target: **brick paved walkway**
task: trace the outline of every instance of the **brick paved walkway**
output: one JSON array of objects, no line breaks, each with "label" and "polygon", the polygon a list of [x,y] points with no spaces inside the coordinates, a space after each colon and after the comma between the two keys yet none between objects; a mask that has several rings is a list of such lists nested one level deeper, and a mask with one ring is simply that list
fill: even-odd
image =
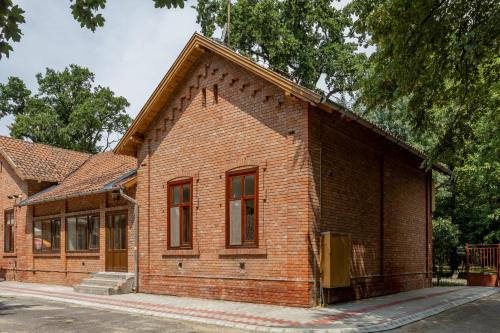
[{"label": "brick paved walkway", "polygon": [[317,308],[307,309],[236,302],[145,294],[131,294],[107,296],[97,296],[74,293],[69,287],[34,284],[6,281],[0,283],[0,296],[21,295],[120,311],[185,320],[240,329],[267,332],[374,332],[398,327],[495,293],[500,292],[500,288],[464,287],[452,287],[430,288],[330,306],[325,308]]}]

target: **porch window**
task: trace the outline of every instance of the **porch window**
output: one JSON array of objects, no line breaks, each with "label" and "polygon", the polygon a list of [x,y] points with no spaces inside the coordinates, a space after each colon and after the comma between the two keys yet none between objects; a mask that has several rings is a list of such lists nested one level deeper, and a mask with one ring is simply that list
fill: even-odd
[{"label": "porch window", "polygon": [[168,248],[192,248],[192,179],[175,181],[168,183]]},{"label": "porch window", "polygon": [[228,247],[238,247],[242,246],[251,247],[256,247],[258,244],[258,221],[257,217],[258,207],[258,171],[256,167],[255,169],[227,173],[226,186],[226,243]]},{"label": "porch window", "polygon": [[14,210],[9,210],[4,212],[4,252],[14,252],[14,227],[15,223],[14,216]]},{"label": "porch window", "polygon": [[35,221],[33,225],[33,246],[34,252],[58,252],[60,249],[60,219],[48,219],[50,220]]},{"label": "porch window", "polygon": [[99,250],[99,217],[95,215],[91,216],[86,216],[70,217],[66,219],[67,241],[67,251],[76,251]]}]

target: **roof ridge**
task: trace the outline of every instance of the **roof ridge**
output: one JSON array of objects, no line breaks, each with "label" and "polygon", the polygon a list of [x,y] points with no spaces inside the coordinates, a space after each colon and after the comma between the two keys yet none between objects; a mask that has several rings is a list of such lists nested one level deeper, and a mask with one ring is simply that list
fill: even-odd
[{"label": "roof ridge", "polygon": [[82,155],[86,155],[91,156],[96,154],[94,154],[82,152],[76,150],[58,147],[51,145],[42,143],[32,142],[26,140],[10,137],[11,136],[0,135],[0,138],[4,138],[6,139],[15,141],[20,142],[31,145],[42,146],[52,149],[56,150],[60,150],[68,152],[77,153]]},{"label": "roof ridge", "polygon": [[117,156],[125,156],[127,155],[116,154],[115,152],[111,151],[105,151],[94,154],[89,154],[89,156],[82,164],[67,175],[58,183],[60,184],[65,181],[71,176],[82,168],[88,163],[92,161],[93,161],[93,159],[103,155],[111,153],[112,155]]},{"label": "roof ridge", "polygon": [[82,168],[83,166],[91,160],[93,156],[97,156],[95,155],[89,154],[89,156],[77,167],[66,175],[62,180],[58,182],[58,186],[59,185],[66,180],[72,175]]}]

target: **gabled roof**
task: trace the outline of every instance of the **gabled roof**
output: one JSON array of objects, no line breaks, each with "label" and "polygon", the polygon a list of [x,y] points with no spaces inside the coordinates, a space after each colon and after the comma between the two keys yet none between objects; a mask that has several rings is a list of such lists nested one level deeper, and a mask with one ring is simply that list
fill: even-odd
[{"label": "gabled roof", "polygon": [[134,177],[137,165],[136,158],[123,155],[118,155],[112,152],[106,152],[91,156],[80,168],[70,175],[59,184],[48,188],[22,201],[19,205],[21,206],[38,204],[46,202],[54,201],[105,192],[118,188],[129,179]]},{"label": "gabled roof", "polygon": [[[287,78],[273,71],[238,53],[224,45],[195,32],[169,70],[158,85],[137,116],[114,150],[118,153],[135,156],[137,146],[143,142],[145,132],[176,88],[193,64],[206,52],[211,52],[239,65],[248,71],[275,85],[287,93],[292,95],[328,112],[338,112],[388,139],[413,154],[423,159],[428,158],[425,154],[389,133],[334,102],[327,100],[321,95],[314,91],[299,85]],[[443,164],[435,164],[434,168],[445,173],[450,172]]]},{"label": "gabled roof", "polygon": [[32,180],[52,182],[60,182],[79,167],[90,158],[90,154],[83,153],[36,143],[29,142],[4,136],[0,136],[0,153],[7,161],[19,177],[23,180]]},{"label": "gabled roof", "polygon": [[300,86],[290,80],[275,72],[259,65],[250,59],[243,56],[237,53],[220,43],[196,33],[195,32],[172,66],[163,78],[142,109],[120,141],[114,150],[114,152],[131,155],[135,155],[135,148],[137,144],[141,142],[143,136],[147,128],[150,123],[162,108],[164,104],[176,88],[179,83],[184,79],[186,73],[191,67],[201,56],[207,52],[212,52],[238,64],[250,72],[262,77],[284,90],[291,93],[296,96],[311,102],[316,103],[321,100],[321,96],[315,92]]}]

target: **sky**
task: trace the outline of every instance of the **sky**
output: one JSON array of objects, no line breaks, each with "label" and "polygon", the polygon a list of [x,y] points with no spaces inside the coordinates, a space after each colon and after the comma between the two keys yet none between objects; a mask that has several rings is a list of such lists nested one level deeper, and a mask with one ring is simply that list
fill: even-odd
[{"label": "sky", "polygon": [[[195,4],[195,0],[189,0],[183,9],[155,9],[152,0],[108,0],[103,14],[106,20],[104,27],[98,28],[95,33],[81,27],[71,14],[70,0],[14,0],[25,12],[26,23],[20,26],[23,34],[21,41],[13,44],[14,51],[10,53],[10,58],[3,57],[0,61],[0,83],[6,83],[9,76],[19,76],[31,91],[37,91],[35,75],[44,71],[48,67],[60,71],[72,63],[89,68],[96,76],[95,84],[107,86],[117,95],[126,97],[131,105],[127,110],[131,117],[135,117],[193,33],[201,30],[196,21],[196,11],[190,6]],[[0,135],[9,135],[8,125],[12,122],[12,117],[8,116],[0,119]],[[333,4],[340,9],[350,0],[343,0]]]},{"label": "sky", "polygon": [[[131,105],[126,112],[135,117],[193,33],[200,30],[196,20],[196,11],[190,7],[193,2],[189,0],[184,9],[155,9],[152,0],[109,0],[103,13],[106,20],[105,25],[94,33],[80,26],[70,13],[70,0],[45,0],[41,1],[29,0],[14,0],[25,12],[26,23],[21,26],[23,35],[21,41],[13,45],[14,50],[9,57],[0,59],[0,83],[5,83],[10,75],[20,77],[32,91],[36,91],[36,73],[44,72],[46,67],[62,70],[71,63],[87,67],[95,74],[97,84],[110,87],[116,94],[127,98]],[[9,135],[7,125],[12,121],[12,117],[5,117],[0,120],[0,135]]]}]

